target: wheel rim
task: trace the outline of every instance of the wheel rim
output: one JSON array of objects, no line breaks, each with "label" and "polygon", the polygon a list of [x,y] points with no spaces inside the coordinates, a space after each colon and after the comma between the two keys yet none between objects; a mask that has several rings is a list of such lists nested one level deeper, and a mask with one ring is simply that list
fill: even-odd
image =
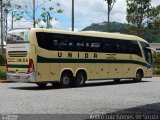
[{"label": "wheel rim", "polygon": [[84,77],[82,76],[78,76],[77,79],[77,81],[79,84],[83,84],[84,80]]},{"label": "wheel rim", "polygon": [[141,80],[141,73],[138,72],[137,75],[137,80]]},{"label": "wheel rim", "polygon": [[70,79],[66,76],[65,77],[64,76],[62,80],[63,84],[68,85],[70,83]]}]

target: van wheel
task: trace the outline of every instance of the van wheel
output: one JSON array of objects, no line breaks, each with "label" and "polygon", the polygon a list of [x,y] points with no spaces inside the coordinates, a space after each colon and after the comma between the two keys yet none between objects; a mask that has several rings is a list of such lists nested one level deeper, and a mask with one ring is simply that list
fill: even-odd
[{"label": "van wheel", "polygon": [[41,88],[45,88],[47,84],[48,83],[35,83]]},{"label": "van wheel", "polygon": [[85,83],[86,79],[86,75],[82,72],[78,72],[74,81],[74,86],[76,87],[83,86]]},{"label": "van wheel", "polygon": [[120,79],[114,79],[115,84],[116,83],[119,83],[120,81]]},{"label": "van wheel", "polygon": [[72,78],[71,74],[70,74],[66,72],[62,74],[60,82],[61,87],[62,87],[66,88],[71,86],[71,82]]},{"label": "van wheel", "polygon": [[141,72],[139,69],[136,73],[136,77],[132,80],[135,82],[140,82],[142,80],[143,76],[142,70]]}]

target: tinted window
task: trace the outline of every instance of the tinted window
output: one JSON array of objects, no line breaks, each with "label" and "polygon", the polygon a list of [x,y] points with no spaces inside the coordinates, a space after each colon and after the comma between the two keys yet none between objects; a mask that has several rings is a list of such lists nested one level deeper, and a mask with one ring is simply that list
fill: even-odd
[{"label": "tinted window", "polygon": [[103,45],[103,49],[105,52],[114,53],[124,53],[135,54],[141,56],[142,56],[140,48],[137,41],[126,40],[122,40],[110,39],[109,41],[109,39],[105,41]]},{"label": "tinted window", "polygon": [[49,50],[69,51],[73,51],[92,52],[97,52],[116,53],[124,53],[135,54],[140,56],[142,55],[137,41],[123,40],[114,39],[106,38],[100,38],[85,36],[72,35],[49,33],[37,32],[37,37],[38,45],[43,48]]},{"label": "tinted window", "polygon": [[139,56],[142,56],[142,54],[139,46],[137,41],[128,41],[126,45],[127,47],[127,52],[128,50],[130,54],[135,54]]},{"label": "tinted window", "polygon": [[101,49],[101,43],[99,39],[99,38],[88,37],[75,35],[67,35],[47,33],[38,32],[36,33],[38,44],[39,46],[45,49],[50,50],[68,51],[74,51],[91,52],[102,52]]},{"label": "tinted window", "polygon": [[148,63],[152,64],[153,63],[152,54],[150,49],[147,49],[148,46],[149,48],[149,44],[142,42],[140,42],[142,47],[145,58]]}]

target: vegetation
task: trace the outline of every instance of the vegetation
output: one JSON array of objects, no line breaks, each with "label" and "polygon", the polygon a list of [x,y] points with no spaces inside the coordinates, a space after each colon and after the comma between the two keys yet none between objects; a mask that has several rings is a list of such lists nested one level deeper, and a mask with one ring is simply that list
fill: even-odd
[{"label": "vegetation", "polygon": [[53,27],[48,23],[52,20],[55,19],[57,19],[52,16],[56,13],[61,13],[64,11],[58,7],[60,7],[60,4],[58,3],[54,3],[56,4],[46,7],[45,8],[45,4],[50,2],[53,0],[40,0],[42,1],[36,0],[24,0],[23,5],[19,4],[20,3],[15,4],[14,1],[8,0],[5,1],[3,0],[3,5],[2,3],[3,8],[3,12],[6,14],[3,16],[6,20],[6,26],[8,26],[7,23],[8,16],[9,14],[12,18],[11,24],[11,28],[14,28],[14,23],[15,21],[19,21],[23,19],[23,20],[25,19],[31,21],[33,21],[33,27],[36,27],[36,23],[37,24],[41,21],[42,21],[48,24],[47,25],[46,27],[51,28]]},{"label": "vegetation", "polygon": [[0,66],[0,79],[6,79],[6,67],[4,66]]},{"label": "vegetation", "polygon": [[4,54],[0,54],[0,66],[4,66],[6,61],[6,55]]},{"label": "vegetation", "polygon": [[[46,24],[47,22],[47,28],[52,28],[52,27],[49,23],[52,19],[53,21],[53,14],[56,13],[62,13],[63,11],[64,10],[60,9],[59,10],[60,5],[61,4],[57,3],[54,5],[48,6],[50,7],[45,7],[45,4],[50,2],[51,1],[53,0],[41,0],[41,2],[40,2],[37,0],[29,0],[29,1],[27,0],[27,2],[24,1],[23,5],[17,4],[15,4],[16,7],[19,14],[21,14],[23,17],[24,18],[28,20],[32,20],[33,22],[33,27],[36,27],[36,23],[37,24],[41,21],[45,22]],[[30,4],[34,7],[29,6],[31,5],[27,3],[32,3]],[[56,5],[56,7],[52,7],[54,6]],[[57,7],[58,9],[56,9]],[[42,27],[44,27],[43,25]]]},{"label": "vegetation", "polygon": [[160,74],[160,53],[157,53],[157,54],[153,56],[154,60],[154,67],[153,65],[154,70],[154,74]]},{"label": "vegetation", "polygon": [[[12,18],[11,20],[11,24],[10,28],[13,29],[14,23],[16,21],[18,21],[22,19],[22,15],[18,13],[17,12],[14,4],[12,4],[11,0],[4,0],[6,1],[3,0],[3,5],[2,3],[4,14],[4,16],[3,16],[5,20],[3,21],[5,21],[4,26],[8,26],[8,16],[9,14]],[[7,29],[6,30],[7,32]]]},{"label": "vegetation", "polygon": [[130,29],[131,33],[136,34],[134,35],[140,36],[142,35],[142,31],[145,26],[145,24],[148,18],[149,18],[149,14],[151,10],[151,0],[127,0],[127,14],[126,19],[128,22],[129,25],[130,23]]},{"label": "vegetation", "polygon": [[5,54],[1,55],[3,54],[0,54],[0,79],[6,79],[6,67],[5,66],[6,58]]}]

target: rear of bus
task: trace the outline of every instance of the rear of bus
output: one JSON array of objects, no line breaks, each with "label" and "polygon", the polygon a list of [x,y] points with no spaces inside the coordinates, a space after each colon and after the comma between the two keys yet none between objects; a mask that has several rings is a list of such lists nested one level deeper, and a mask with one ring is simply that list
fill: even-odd
[{"label": "rear of bus", "polygon": [[30,29],[17,29],[13,30],[10,30],[7,35],[6,55],[7,61],[6,65],[7,71],[7,79],[12,81],[23,82],[35,82],[35,75],[33,61],[34,60],[30,59]]}]

